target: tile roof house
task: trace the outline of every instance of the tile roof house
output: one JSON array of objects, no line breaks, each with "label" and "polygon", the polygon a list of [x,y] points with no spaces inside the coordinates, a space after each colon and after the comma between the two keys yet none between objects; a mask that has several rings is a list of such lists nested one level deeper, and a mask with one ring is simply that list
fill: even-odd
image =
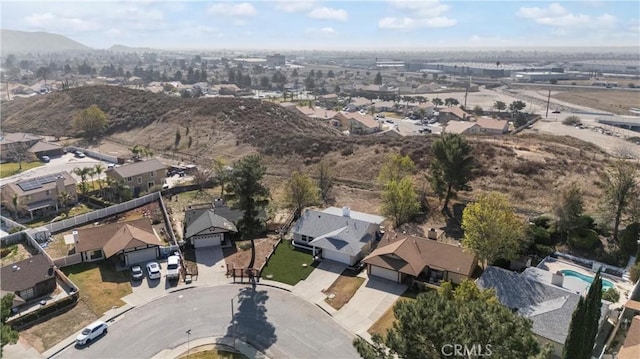
[{"label": "tile roof house", "polygon": [[362,114],[358,112],[343,112],[337,114],[334,118],[342,123],[344,127],[348,130],[350,134],[369,134],[374,133],[380,131],[381,127],[381,123],[373,116],[368,114]]},{"label": "tile roof house", "polygon": [[75,250],[76,253],[81,253],[82,261],[89,262],[107,259],[117,256],[121,265],[128,266],[153,260],[158,257],[158,248],[162,243],[153,229],[150,218],[142,218],[137,220],[126,222],[112,223],[94,227],[79,229],[73,233]]},{"label": "tile roof house", "polygon": [[[189,242],[196,248],[211,246],[227,246],[231,244],[229,235],[238,231],[234,223],[222,216],[217,214],[214,204],[203,204],[201,205],[193,205],[185,208],[184,233],[184,239]],[[225,209],[221,211],[225,214]]]},{"label": "tile roof house", "polygon": [[469,121],[458,121],[452,120],[447,123],[443,130],[443,132],[455,134],[477,134],[481,133],[481,127],[477,123]]},{"label": "tile roof house", "polygon": [[41,140],[42,137],[26,133],[0,133],[0,159],[4,161],[5,160],[9,160],[13,155],[12,150],[19,146],[23,146],[29,148],[34,145]]},{"label": "tile roof house", "polygon": [[[502,304],[515,311],[520,315],[533,321],[532,330],[541,344],[549,343],[553,345],[555,355],[560,356],[567,336],[573,313],[578,303],[580,295],[564,289],[560,286],[546,284],[536,280],[531,275],[524,275],[493,266],[488,266],[476,283],[482,289],[494,289],[499,300]],[[603,305],[601,320],[606,319],[607,305]]]},{"label": "tile roof house", "polygon": [[460,108],[453,106],[455,107],[443,108],[439,110],[439,115],[441,119],[446,120],[464,120],[471,116],[471,115]]},{"label": "tile roof house", "polygon": [[640,357],[640,315],[635,315],[631,321],[631,325],[629,326],[625,340],[617,355],[617,359],[636,359]]},{"label": "tile roof house", "polygon": [[77,202],[76,181],[68,172],[64,171],[59,173],[21,180],[3,185],[0,190],[0,194],[2,202],[7,208],[12,208],[14,196],[16,197],[20,207],[24,210],[28,211],[32,220],[35,216],[42,215],[47,215],[54,211],[56,213],[60,210],[59,195],[64,192],[69,193],[70,197],[70,205]]},{"label": "tile roof house", "polygon": [[123,181],[125,185],[129,187],[135,198],[141,193],[151,191],[154,187],[158,187],[163,185],[165,181],[167,173],[167,167],[155,158],[143,161],[135,162],[118,167],[107,169],[106,173],[107,177],[111,178],[116,181]]},{"label": "tile roof house", "polygon": [[300,247],[312,249],[313,255],[350,265],[354,265],[368,253],[375,241],[380,238],[380,224],[384,221],[384,217],[353,211],[346,207],[342,208],[331,207],[323,211],[311,210],[305,211],[292,228],[293,238],[293,243]]},{"label": "tile roof house", "polygon": [[13,303],[13,307],[17,307],[39,297],[50,294],[55,290],[57,285],[54,265],[47,257],[42,254],[38,254],[17,262],[4,266],[0,270],[0,289],[3,295],[6,293],[12,293],[16,295]]},{"label": "tile roof house", "polygon": [[369,274],[397,282],[404,282],[408,280],[416,280],[429,283],[438,284],[442,281],[449,281],[458,284],[464,279],[471,277],[477,266],[477,259],[474,255],[467,253],[460,247],[424,238],[391,232],[387,232],[381,240],[376,249],[363,259]]},{"label": "tile roof house", "polygon": [[480,127],[480,132],[486,134],[502,134],[507,133],[509,129],[509,125],[508,121],[489,118],[484,117],[476,118],[476,122]]}]

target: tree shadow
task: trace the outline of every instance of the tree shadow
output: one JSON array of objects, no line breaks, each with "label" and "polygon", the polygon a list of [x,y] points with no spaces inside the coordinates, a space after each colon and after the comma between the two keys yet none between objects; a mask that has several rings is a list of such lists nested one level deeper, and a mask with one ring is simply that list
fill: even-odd
[{"label": "tree shadow", "polygon": [[464,236],[464,232],[461,226],[462,224],[462,214],[466,205],[465,203],[453,203],[452,208],[450,215],[447,215],[446,220],[446,226],[444,229],[447,236],[453,238],[457,240],[461,240]]},{"label": "tree shadow", "polygon": [[[268,321],[265,304],[269,297],[267,291],[263,290],[259,290],[254,286],[240,289],[238,295],[232,299],[232,304],[233,318],[227,330],[227,337],[240,339],[257,349],[264,352],[275,343],[277,338],[274,325]],[[237,297],[237,301],[233,300]]]}]

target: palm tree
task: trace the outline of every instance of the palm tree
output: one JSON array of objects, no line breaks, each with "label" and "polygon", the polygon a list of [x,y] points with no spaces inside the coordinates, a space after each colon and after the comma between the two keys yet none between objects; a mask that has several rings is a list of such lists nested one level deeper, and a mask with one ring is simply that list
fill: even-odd
[{"label": "palm tree", "polygon": [[88,192],[86,181],[89,174],[93,172],[91,168],[87,167],[82,167],[84,168],[75,168],[72,172],[81,178],[81,186],[80,184],[82,194],[86,196],[87,190]]},{"label": "palm tree", "polygon": [[98,177],[98,183],[100,192],[102,192],[102,181],[100,178],[100,177],[104,171],[104,168],[102,164],[100,163],[99,163],[95,165],[93,169],[93,173]]},{"label": "palm tree", "polygon": [[132,148],[129,149],[132,154],[134,159],[138,159],[144,149],[139,145],[135,144]]},{"label": "palm tree", "polygon": [[58,202],[62,208],[66,216],[68,217],[69,208],[68,205],[72,202],[73,198],[70,193],[65,191],[58,194],[57,198]]},{"label": "palm tree", "polygon": [[142,152],[145,158],[148,158],[153,157],[154,153],[152,149],[151,149],[149,145],[147,145],[143,148],[143,152]]}]

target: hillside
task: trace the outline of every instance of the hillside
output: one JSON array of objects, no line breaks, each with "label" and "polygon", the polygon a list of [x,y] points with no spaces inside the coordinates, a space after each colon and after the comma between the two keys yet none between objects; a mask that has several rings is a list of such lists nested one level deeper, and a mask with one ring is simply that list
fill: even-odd
[{"label": "hillside", "polygon": [[[109,141],[96,145],[100,150],[125,155],[133,144],[149,145],[158,156],[209,165],[213,158],[220,156],[233,160],[249,152],[261,152],[268,167],[268,183],[276,200],[282,193],[284,181],[294,169],[314,175],[317,163],[321,158],[330,164],[339,185],[335,188],[336,205],[349,205],[355,210],[380,211],[380,189],[375,179],[385,154],[397,152],[408,155],[415,161],[420,171],[415,178],[423,185],[430,163],[430,146],[435,136],[416,136],[401,138],[379,136],[347,137],[323,123],[290,112],[275,104],[249,99],[226,98],[184,99],[119,87],[98,86],[85,87],[2,103],[2,131],[22,131],[43,134],[72,135],[71,120],[75,113],[95,103],[109,115],[110,123],[107,133]],[[561,188],[570,181],[578,181],[585,190],[585,204],[594,211],[599,201],[598,178],[610,158],[597,147],[573,138],[547,135],[523,134],[524,135],[492,137],[486,136],[469,137],[478,164],[477,177],[471,182],[472,192],[460,194],[460,200],[473,199],[479,191],[497,191],[509,195],[520,213],[526,215],[551,211]],[[174,150],[176,131],[182,136],[178,148]],[[439,202],[435,197],[429,200],[435,210]]]},{"label": "hillside", "polygon": [[42,53],[57,52],[73,50],[89,50],[92,48],[58,34],[43,32],[30,32],[0,29],[1,48],[3,58],[9,54],[30,53]]}]

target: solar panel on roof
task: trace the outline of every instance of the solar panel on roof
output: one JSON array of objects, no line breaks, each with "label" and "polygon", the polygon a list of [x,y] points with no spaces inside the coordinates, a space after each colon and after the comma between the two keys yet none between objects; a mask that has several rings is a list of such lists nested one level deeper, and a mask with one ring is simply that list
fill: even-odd
[{"label": "solar panel on roof", "polygon": [[58,178],[59,174],[54,174],[56,175],[52,175],[44,176],[36,179],[41,183],[39,184],[45,184],[49,183],[56,182],[57,178]]},{"label": "solar panel on roof", "polygon": [[35,189],[40,188],[43,186],[36,180],[29,180],[16,184],[24,191],[29,191]]}]

